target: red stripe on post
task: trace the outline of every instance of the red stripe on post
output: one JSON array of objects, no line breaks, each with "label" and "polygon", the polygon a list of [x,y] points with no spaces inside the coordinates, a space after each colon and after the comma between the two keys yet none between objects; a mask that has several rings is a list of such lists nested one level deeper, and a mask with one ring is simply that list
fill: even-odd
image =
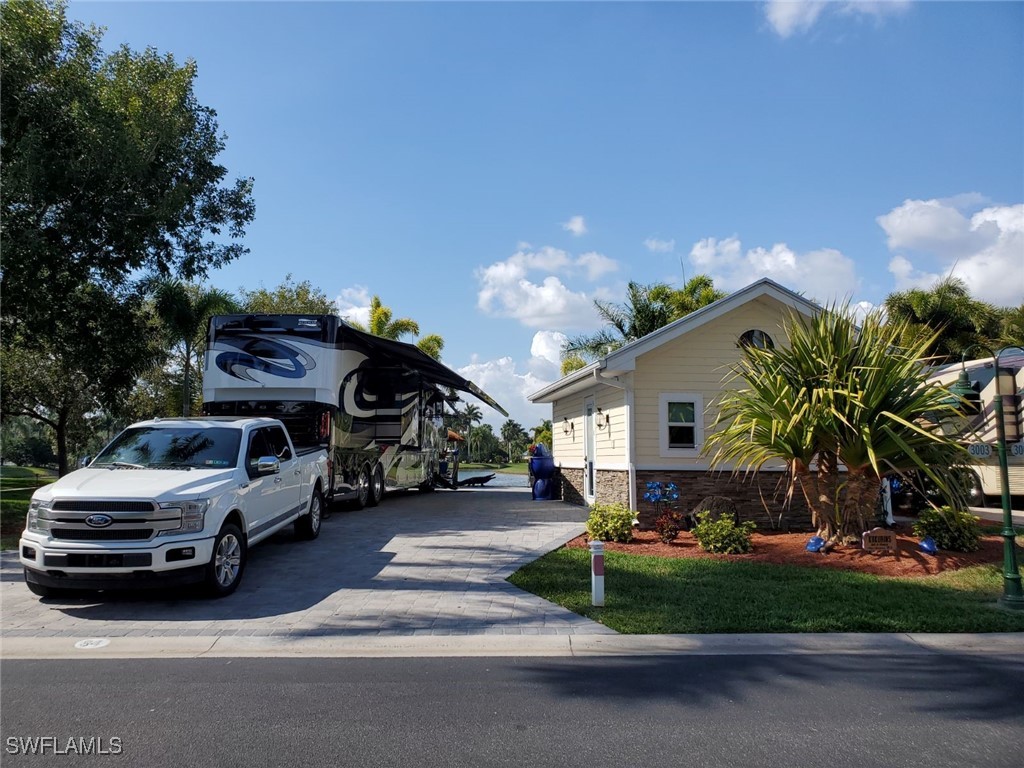
[{"label": "red stripe on post", "polygon": [[592,566],[593,574],[597,576],[604,576],[604,555],[594,555],[592,558]]}]

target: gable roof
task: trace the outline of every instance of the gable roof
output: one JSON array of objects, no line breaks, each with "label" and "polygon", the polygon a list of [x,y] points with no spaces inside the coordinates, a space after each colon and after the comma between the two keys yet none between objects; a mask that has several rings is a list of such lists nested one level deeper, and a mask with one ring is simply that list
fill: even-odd
[{"label": "gable roof", "polygon": [[620,348],[528,396],[528,400],[535,403],[552,402],[560,395],[569,394],[587,387],[602,373],[622,373],[635,370],[637,357],[704,325],[749,302],[764,296],[770,297],[800,313],[810,316],[822,310],[819,305],[768,278],[763,278],[638,339],[624,345]]}]

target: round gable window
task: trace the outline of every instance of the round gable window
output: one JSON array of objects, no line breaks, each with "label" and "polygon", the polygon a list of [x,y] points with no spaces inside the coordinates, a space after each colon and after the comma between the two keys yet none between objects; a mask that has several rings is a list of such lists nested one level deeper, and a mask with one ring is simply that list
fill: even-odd
[{"label": "round gable window", "polygon": [[744,332],[739,339],[739,344],[744,347],[754,347],[760,349],[774,349],[774,343],[770,336],[763,331],[754,329]]}]

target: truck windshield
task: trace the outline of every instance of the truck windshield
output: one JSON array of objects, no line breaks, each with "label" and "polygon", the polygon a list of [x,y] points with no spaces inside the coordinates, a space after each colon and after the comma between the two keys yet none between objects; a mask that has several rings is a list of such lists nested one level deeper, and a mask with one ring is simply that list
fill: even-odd
[{"label": "truck windshield", "polygon": [[233,467],[236,462],[240,446],[241,430],[225,428],[175,427],[132,427],[119,434],[96,458],[91,466],[117,466],[141,468],[182,467],[209,469]]}]

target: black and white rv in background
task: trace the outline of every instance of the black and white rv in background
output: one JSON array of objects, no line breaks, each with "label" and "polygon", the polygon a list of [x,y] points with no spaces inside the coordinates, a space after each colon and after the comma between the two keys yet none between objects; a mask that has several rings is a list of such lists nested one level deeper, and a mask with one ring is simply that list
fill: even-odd
[{"label": "black and white rv in background", "polygon": [[379,504],[386,490],[414,488],[431,491],[442,477],[439,473],[446,446],[447,432],[441,428],[444,404],[455,399],[454,392],[469,393],[507,417],[507,412],[477,386],[410,344],[381,338],[355,329],[334,315],[233,314],[212,317],[209,324],[203,386],[205,413],[212,416],[271,416],[285,423],[296,445],[328,447],[330,481],[327,496],[334,500],[351,500],[358,508]]}]

